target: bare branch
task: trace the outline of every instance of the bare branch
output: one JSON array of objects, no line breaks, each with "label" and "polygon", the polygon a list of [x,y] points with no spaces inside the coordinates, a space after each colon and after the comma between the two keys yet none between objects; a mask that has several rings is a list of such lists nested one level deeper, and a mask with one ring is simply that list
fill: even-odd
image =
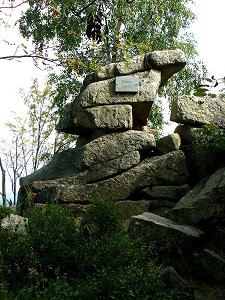
[{"label": "bare branch", "polygon": [[33,54],[26,54],[24,55],[16,55],[2,56],[1,55],[0,60],[11,60],[16,59],[27,58],[38,59],[46,61],[53,63],[58,64],[59,60],[58,58],[51,58],[39,55]]},{"label": "bare branch", "polygon": [[13,9],[21,6],[26,3],[28,3],[28,1],[24,1],[14,6],[13,5],[11,6],[0,6],[0,10],[3,9]]}]

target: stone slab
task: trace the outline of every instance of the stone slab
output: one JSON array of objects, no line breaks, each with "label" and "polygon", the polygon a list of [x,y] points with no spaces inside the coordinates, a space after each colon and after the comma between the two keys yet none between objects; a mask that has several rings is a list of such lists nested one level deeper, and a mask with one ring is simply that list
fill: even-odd
[{"label": "stone slab", "polygon": [[212,124],[220,127],[225,128],[225,99],[213,99],[209,97],[184,96],[183,96],[176,99],[172,104],[170,120],[179,123],[183,124],[200,125]]},{"label": "stone slab", "polygon": [[132,129],[133,124],[132,109],[131,105],[106,105],[102,106],[99,106],[80,110],[76,112],[72,118],[73,119],[74,129],[76,126],[78,133],[85,130],[92,131],[100,129],[115,130],[121,130]]},{"label": "stone slab", "polygon": [[[187,171],[184,154],[180,151],[175,151],[164,155],[150,158],[143,161],[138,165],[117,176],[96,183],[80,185],[71,185],[61,184],[45,189],[36,195],[35,202],[42,202],[46,203],[50,202],[61,203],[89,203],[93,199],[99,198],[102,199],[123,200],[127,198],[138,188],[151,185],[175,184],[184,184],[187,180]],[[30,188],[32,191],[32,186]]]},{"label": "stone slab", "polygon": [[132,151],[148,149],[153,149],[155,146],[155,139],[153,135],[149,133],[140,131],[131,130],[123,132],[112,133],[102,136],[79,148],[79,153],[76,160],[76,165],[79,169],[83,169],[99,163],[105,162],[122,156]]},{"label": "stone slab", "polygon": [[145,54],[145,68],[148,69],[155,69],[160,70],[162,74],[161,81],[161,85],[162,87],[173,74],[178,72],[183,69],[186,64],[186,59],[185,55],[183,51],[179,49],[178,49],[173,50],[155,51]]},{"label": "stone slab", "polygon": [[225,200],[224,196],[225,190],[225,168],[221,168],[209,177],[204,179],[184,196],[177,204],[173,209],[167,212],[168,217],[183,224],[197,224],[202,221],[211,219],[211,218],[220,216],[223,213],[225,213]]},{"label": "stone slab", "polygon": [[149,102],[154,101],[161,81],[161,73],[156,70],[152,70],[143,72],[130,76],[139,76],[139,93],[115,93],[115,78],[105,80],[97,82],[92,83],[80,94],[79,99],[80,104],[84,108],[102,105],[117,104],[131,104],[137,102]]},{"label": "stone slab", "polygon": [[143,190],[142,192],[146,200],[147,199],[166,199],[175,202],[179,200],[187,194],[190,189],[188,185],[186,184],[178,186],[177,185],[171,186],[159,186],[149,187]]},{"label": "stone slab", "polygon": [[173,50],[153,51],[143,56],[142,55],[136,56],[127,60],[116,63],[112,63],[101,67],[97,70],[85,78],[84,83],[85,87],[90,83],[107,79],[112,78],[119,75],[126,75],[153,69],[161,70],[163,79],[161,85],[165,84],[166,80],[170,77],[175,73],[179,71],[185,66],[186,62],[186,58],[184,52],[179,49]]},{"label": "stone slab", "polygon": [[193,243],[196,243],[203,233],[202,231],[196,228],[189,226],[180,225],[170,220],[165,218],[148,212],[144,212],[143,214],[137,216],[133,216],[130,221],[129,225],[128,230],[129,235],[134,238],[142,237],[148,242],[155,242],[159,251],[172,252],[178,247],[183,253],[188,252],[193,247]]}]

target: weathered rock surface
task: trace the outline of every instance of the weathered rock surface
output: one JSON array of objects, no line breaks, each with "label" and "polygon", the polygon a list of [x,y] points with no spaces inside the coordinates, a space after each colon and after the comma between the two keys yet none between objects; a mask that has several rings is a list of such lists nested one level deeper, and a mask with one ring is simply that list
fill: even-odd
[{"label": "weathered rock surface", "polygon": [[21,233],[25,233],[26,232],[26,228],[28,224],[28,219],[21,216],[16,215],[12,214],[10,214],[10,215],[2,219],[1,224],[1,228],[9,230],[13,232]]},{"label": "weathered rock surface", "polygon": [[98,129],[121,130],[132,129],[133,124],[132,109],[131,105],[103,105],[105,106],[100,106],[84,109],[79,111],[74,115],[73,120],[73,127],[75,131],[76,126],[78,131],[85,130],[91,130],[93,131]]},{"label": "weathered rock surface", "polygon": [[128,131],[108,134],[100,137],[94,140],[80,148],[79,148],[77,157],[76,162],[77,167],[81,169],[100,163],[120,157],[132,151],[142,150],[147,149],[153,149],[156,144],[155,140],[154,135],[150,134],[146,132],[130,130]]},{"label": "weathered rock surface", "polygon": [[174,209],[170,210],[167,214],[169,218],[187,224],[196,224],[201,221],[216,217],[220,215],[225,212],[225,200],[224,196],[225,192],[225,168],[221,168],[208,178],[203,179],[200,183],[178,202]]},{"label": "weathered rock surface", "polygon": [[104,179],[116,174],[119,174],[128,169],[140,163],[140,153],[137,151],[133,151],[120,157],[116,159],[110,160],[106,162],[94,165],[87,169],[81,172],[79,172],[75,169],[78,172],[73,174],[75,176],[61,177],[60,178],[61,174],[57,173],[53,176],[52,174],[53,179],[46,180],[46,176],[50,177],[51,172],[57,171],[57,163],[54,169],[53,163],[50,164],[49,170],[47,169],[48,165],[45,166],[42,174],[41,170],[25,177],[21,178],[22,185],[27,185],[33,182],[34,192],[39,191],[48,187],[53,186],[59,184],[70,184],[74,185],[91,183],[93,182],[97,182],[101,179]]},{"label": "weathered rock surface", "polygon": [[127,75],[132,74],[138,72],[142,72],[150,69],[154,69],[158,70],[159,69],[162,73],[163,80],[162,84],[164,84],[166,80],[174,74],[178,72],[185,66],[186,62],[186,58],[184,52],[179,49],[174,50],[154,51],[143,56],[137,56],[131,59],[117,63],[112,63],[108,65],[102,67],[87,77],[85,81],[89,83],[106,79],[114,77],[120,75]]},{"label": "weathered rock surface", "polygon": [[161,86],[165,84],[168,79],[175,73],[179,72],[185,65],[186,63],[186,59],[184,54],[182,50],[176,49],[177,50],[156,51],[146,54],[145,59],[145,66],[146,68],[150,68],[160,70],[162,74],[161,85]]},{"label": "weathered rock surface", "polygon": [[[95,139],[81,147],[64,151],[55,155],[49,163],[34,173],[20,179],[20,185],[26,185],[33,181],[48,180],[68,177],[81,176],[76,179],[80,182],[87,176],[88,182],[93,181],[95,171],[97,180],[98,179],[106,177],[125,170],[139,163],[140,157],[138,150],[151,149],[155,147],[155,139],[152,134],[145,132],[131,130],[129,131],[108,134]],[[89,172],[80,175],[80,169],[91,168]]]},{"label": "weathered rock surface", "polygon": [[130,221],[129,225],[128,230],[129,235],[134,238],[142,237],[148,242],[155,242],[157,250],[165,252],[171,252],[178,247],[183,253],[188,252],[192,248],[193,244],[197,244],[198,240],[203,233],[202,231],[196,228],[188,226],[179,225],[170,220],[157,215],[150,213],[146,212],[138,216],[133,216]]},{"label": "weathered rock surface", "polygon": [[182,278],[172,266],[168,266],[162,271],[160,275],[166,286],[166,287],[177,290],[180,292],[184,292],[186,296],[187,294],[191,295],[193,291],[189,284]]},{"label": "weathered rock surface", "polygon": [[188,97],[180,97],[175,100],[172,105],[170,120],[179,123],[185,124],[200,125],[211,124],[216,125],[220,127],[225,127],[225,99],[214,99],[203,97],[190,96]]},{"label": "weathered rock surface", "polygon": [[190,189],[188,185],[186,184],[178,186],[157,186],[149,187],[143,190],[142,189],[143,196],[144,194],[145,199],[166,199],[171,201],[176,202],[186,195]]},{"label": "weathered rock surface", "polygon": [[169,152],[179,150],[181,143],[181,139],[178,133],[174,133],[167,136],[165,136],[157,140],[156,146],[160,153],[165,154]]},{"label": "weathered rock surface", "polygon": [[187,172],[184,154],[180,151],[174,151],[162,156],[147,158],[138,165],[121,174],[111,178],[95,183],[83,185],[61,184],[57,184],[56,186],[52,186],[46,189],[43,189],[41,184],[39,184],[40,192],[38,193],[37,184],[34,182],[29,188],[37,193],[35,200],[35,202],[43,203],[42,202],[50,203],[54,202],[59,203],[82,203],[89,202],[93,199],[98,198],[120,200],[126,199],[130,194],[140,187],[152,185],[162,185],[166,183],[169,184],[184,184],[187,180]]},{"label": "weathered rock surface", "polygon": [[205,249],[201,255],[200,260],[200,268],[203,277],[209,279],[207,280],[211,281],[224,284],[225,280],[225,259],[220,256],[213,251],[209,250],[210,249]]},{"label": "weathered rock surface", "polygon": [[[90,107],[102,105],[117,104],[131,104],[135,102],[149,102],[154,101],[157,92],[161,81],[161,73],[156,70],[150,70],[142,73],[138,73],[139,79],[139,93],[115,93],[115,80],[114,78],[92,83],[83,91],[79,97],[80,105],[85,108]],[[132,76],[137,76],[136,74]]]}]

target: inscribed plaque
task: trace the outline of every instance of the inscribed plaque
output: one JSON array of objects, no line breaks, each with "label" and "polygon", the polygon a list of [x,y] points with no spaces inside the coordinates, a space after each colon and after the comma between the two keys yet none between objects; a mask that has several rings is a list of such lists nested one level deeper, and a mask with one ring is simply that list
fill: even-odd
[{"label": "inscribed plaque", "polygon": [[139,90],[139,77],[137,76],[118,76],[117,78],[116,76],[115,87],[115,91],[118,92],[130,92],[137,93]]}]

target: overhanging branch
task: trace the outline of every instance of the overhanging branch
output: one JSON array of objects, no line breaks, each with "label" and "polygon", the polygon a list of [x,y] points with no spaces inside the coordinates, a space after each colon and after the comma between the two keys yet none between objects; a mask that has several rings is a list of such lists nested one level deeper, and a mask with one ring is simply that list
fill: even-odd
[{"label": "overhanging branch", "polygon": [[14,6],[13,5],[9,6],[0,6],[0,10],[3,9],[13,9],[19,7],[24,4],[27,3],[28,3],[28,1],[24,1]]}]

